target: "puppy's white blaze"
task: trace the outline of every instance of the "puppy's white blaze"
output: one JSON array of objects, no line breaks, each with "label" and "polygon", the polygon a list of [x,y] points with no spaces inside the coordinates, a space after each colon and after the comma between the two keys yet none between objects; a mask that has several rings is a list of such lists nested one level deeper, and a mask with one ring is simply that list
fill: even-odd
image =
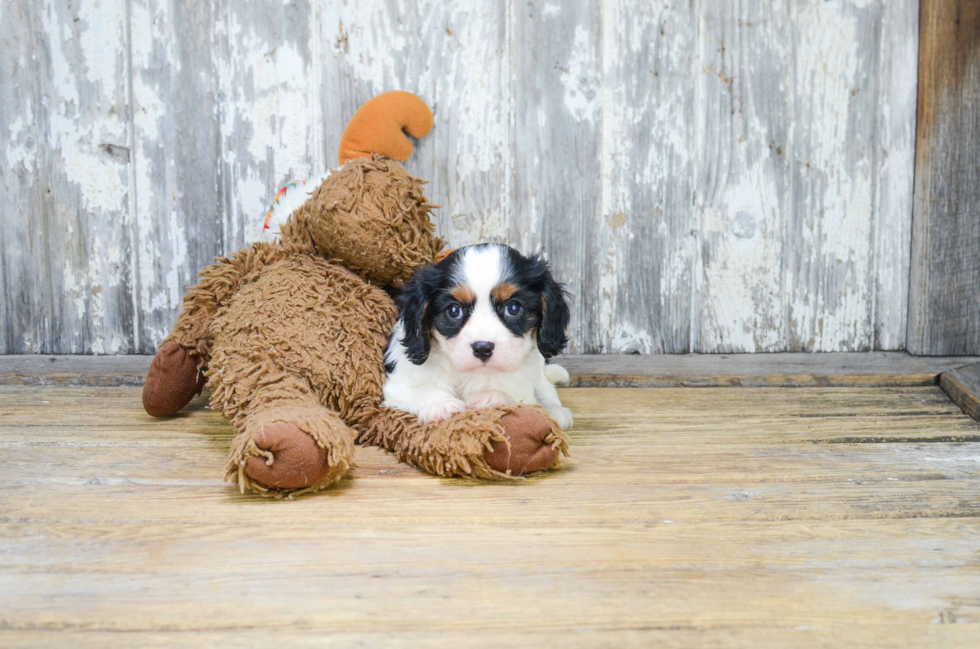
[{"label": "puppy's white blaze", "polygon": [[[472,312],[461,331],[455,336],[448,339],[435,332],[435,337],[443,348],[457,372],[474,372],[478,374],[516,371],[536,344],[531,335],[516,336],[504,325],[495,311],[491,299],[491,291],[499,284],[507,279],[508,272],[505,248],[498,246],[468,248],[464,250],[462,259],[454,278],[457,283],[469,287],[476,297]],[[472,345],[476,342],[489,342],[494,344],[493,354],[486,363],[473,355]]]},{"label": "puppy's white blaze", "polygon": [[467,285],[479,296],[485,294],[489,296],[490,291],[505,278],[504,273],[506,262],[503,257],[504,249],[497,246],[488,246],[486,247],[469,247],[463,250],[462,258],[453,277],[456,283]]}]

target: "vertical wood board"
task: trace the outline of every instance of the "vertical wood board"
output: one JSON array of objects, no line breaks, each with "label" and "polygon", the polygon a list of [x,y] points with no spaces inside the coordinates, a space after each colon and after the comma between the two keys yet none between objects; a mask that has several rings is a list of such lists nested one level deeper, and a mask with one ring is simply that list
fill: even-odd
[{"label": "vertical wood board", "polygon": [[70,353],[122,353],[133,349],[132,259],[130,173],[131,158],[128,83],[128,24],[125,0],[86,0],[37,3],[23,0],[20,11],[30,15],[33,44],[33,76],[30,83],[37,88],[32,114],[24,116],[37,126],[35,198],[28,213],[29,239],[11,242],[6,251],[19,257],[21,266],[37,281],[33,298],[40,309],[39,337],[17,347],[36,352],[59,351]]},{"label": "vertical wood board", "polygon": [[922,0],[918,118],[908,342],[908,350],[918,354],[941,355],[980,351],[980,167],[976,145],[980,140],[980,5],[970,0]]},{"label": "vertical wood board", "polygon": [[573,348],[596,351],[600,305],[590,302],[597,292],[597,266],[603,262],[590,256],[594,249],[588,244],[600,215],[601,193],[603,101],[601,7],[597,1],[585,0],[573,3],[553,4],[514,3],[511,7],[509,44],[513,127],[510,148],[512,162],[510,177],[511,220],[509,242],[522,251],[543,251],[555,275],[565,284],[572,301],[571,337]]},{"label": "vertical wood board", "polygon": [[136,217],[136,251],[138,287],[135,299],[138,317],[136,351],[150,354],[169,332],[187,286],[194,284],[197,273],[214,257],[224,253],[223,234],[222,179],[218,163],[220,148],[214,48],[214,8],[212,3],[189,0],[131,0],[133,141],[133,192]]},{"label": "vertical wood board", "polygon": [[603,16],[603,114],[600,151],[601,201],[599,214],[588,219],[592,223],[587,251],[597,277],[584,298],[596,325],[590,345],[583,352],[659,353],[691,349],[696,247],[696,214],[694,202],[695,126],[696,92],[690,78],[697,65],[697,16],[690,2],[637,5],[624,0],[605,4]]}]

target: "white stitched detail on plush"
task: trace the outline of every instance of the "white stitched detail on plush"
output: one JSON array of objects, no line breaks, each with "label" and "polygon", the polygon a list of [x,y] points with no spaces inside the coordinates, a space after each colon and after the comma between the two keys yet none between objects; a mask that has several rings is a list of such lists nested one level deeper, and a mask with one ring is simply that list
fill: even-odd
[{"label": "white stitched detail on plush", "polygon": [[296,209],[300,207],[310,198],[312,194],[336,169],[331,169],[309,180],[293,181],[281,189],[272,203],[259,228],[255,241],[273,242],[279,239],[281,228]]}]

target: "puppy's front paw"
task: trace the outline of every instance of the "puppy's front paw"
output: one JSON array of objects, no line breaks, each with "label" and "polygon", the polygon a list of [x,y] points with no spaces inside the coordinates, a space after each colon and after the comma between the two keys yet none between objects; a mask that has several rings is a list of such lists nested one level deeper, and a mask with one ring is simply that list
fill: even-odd
[{"label": "puppy's front paw", "polygon": [[549,413],[551,416],[559,425],[563,430],[567,430],[573,428],[573,417],[570,408],[558,406],[560,407],[548,408]]},{"label": "puppy's front paw", "polygon": [[552,363],[544,366],[544,375],[553,385],[566,384],[570,381],[570,377],[568,371],[560,365]]},{"label": "puppy's front paw", "polygon": [[511,397],[502,391],[490,390],[475,393],[468,398],[466,402],[466,408],[471,409],[492,408],[493,407],[512,404],[514,401]]},{"label": "puppy's front paw", "polygon": [[448,399],[424,408],[419,412],[418,417],[420,423],[425,424],[444,421],[450,418],[455,414],[466,410],[466,404],[462,401],[458,399]]}]

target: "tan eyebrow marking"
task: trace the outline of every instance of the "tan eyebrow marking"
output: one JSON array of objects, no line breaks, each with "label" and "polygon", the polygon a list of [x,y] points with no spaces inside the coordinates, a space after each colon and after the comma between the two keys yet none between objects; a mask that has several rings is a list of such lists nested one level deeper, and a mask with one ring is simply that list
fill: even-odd
[{"label": "tan eyebrow marking", "polygon": [[491,297],[498,302],[504,302],[511,298],[517,291],[518,287],[511,283],[507,282],[503,282],[494,287],[491,292]]},{"label": "tan eyebrow marking", "polygon": [[460,285],[454,288],[450,293],[450,295],[462,304],[472,304],[476,299],[474,292],[468,286]]}]

